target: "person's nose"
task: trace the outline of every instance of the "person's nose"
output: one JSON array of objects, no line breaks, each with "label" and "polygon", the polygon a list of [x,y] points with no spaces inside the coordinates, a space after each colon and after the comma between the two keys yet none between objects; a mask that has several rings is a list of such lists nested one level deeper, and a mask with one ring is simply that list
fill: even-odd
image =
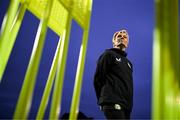
[{"label": "person's nose", "polygon": [[125,39],[128,38],[124,35],[121,35],[120,37],[121,39]]}]

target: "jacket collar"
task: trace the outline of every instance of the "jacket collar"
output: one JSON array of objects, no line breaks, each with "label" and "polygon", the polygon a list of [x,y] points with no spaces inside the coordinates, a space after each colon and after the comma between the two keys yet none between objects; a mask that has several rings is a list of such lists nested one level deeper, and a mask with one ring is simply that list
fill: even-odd
[{"label": "jacket collar", "polygon": [[126,52],[121,50],[117,48],[113,48],[109,49],[125,57],[127,56],[127,53]]}]

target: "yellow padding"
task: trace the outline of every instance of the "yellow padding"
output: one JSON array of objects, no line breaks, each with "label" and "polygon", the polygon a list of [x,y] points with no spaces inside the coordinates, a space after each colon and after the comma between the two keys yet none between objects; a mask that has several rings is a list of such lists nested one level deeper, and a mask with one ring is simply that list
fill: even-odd
[{"label": "yellow padding", "polygon": [[92,4],[92,0],[59,0],[67,9],[71,11],[73,18],[79,23],[82,28],[83,28],[87,27],[88,19],[88,17],[90,13]]},{"label": "yellow padding", "polygon": [[[51,13],[49,17],[48,26],[49,27],[56,33],[60,36],[62,32],[65,28],[66,23],[68,14],[67,10],[62,6],[58,0],[54,0],[53,3],[52,9]],[[47,5],[47,0],[31,0],[28,5],[28,10],[32,13],[37,17],[40,19],[42,19],[43,13],[45,9],[46,3]]]},{"label": "yellow padding", "polygon": [[[86,28],[88,21],[89,21],[88,16],[89,15],[91,10],[92,0],[54,0],[53,3],[52,9],[51,13],[49,17],[48,26],[49,27],[56,33],[60,36],[61,35],[63,30],[64,30],[66,25],[67,19],[68,14],[71,13],[72,16],[78,23],[82,28]],[[45,9],[46,3],[47,5],[47,0],[32,0],[28,1],[28,7],[27,7],[30,12],[34,14],[34,15],[40,19],[42,19],[42,16]],[[24,1],[22,0],[21,3],[24,3]]]}]

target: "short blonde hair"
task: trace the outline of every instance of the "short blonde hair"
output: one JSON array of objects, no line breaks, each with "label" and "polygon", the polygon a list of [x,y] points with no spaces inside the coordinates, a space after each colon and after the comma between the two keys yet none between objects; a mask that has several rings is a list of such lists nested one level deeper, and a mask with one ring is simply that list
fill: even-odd
[{"label": "short blonde hair", "polygon": [[114,41],[119,32],[121,32],[125,31],[126,35],[127,33],[128,40],[129,38],[128,32],[124,29],[121,30],[116,32],[115,32],[112,39],[112,43],[114,43]]}]

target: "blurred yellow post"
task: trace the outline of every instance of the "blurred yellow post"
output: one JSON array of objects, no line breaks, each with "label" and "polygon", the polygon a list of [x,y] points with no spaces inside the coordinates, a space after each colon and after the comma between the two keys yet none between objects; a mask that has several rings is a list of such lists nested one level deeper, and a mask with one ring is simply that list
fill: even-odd
[{"label": "blurred yellow post", "polygon": [[180,57],[179,34],[179,30],[178,25],[179,27],[178,4],[178,0],[155,0],[156,12],[155,10],[156,16],[156,23],[154,31],[153,55],[153,86],[152,113],[152,118],[155,119],[180,119],[180,60],[179,55]]},{"label": "blurred yellow post", "polygon": [[[18,13],[19,1],[20,0],[11,0],[10,3],[8,10],[4,18],[1,29],[0,34],[0,83],[1,81],[6,67],[11,51],[15,41],[16,36],[23,18],[25,9],[24,8],[23,10],[24,6],[23,4],[21,8]],[[12,36],[8,35],[11,33]]]},{"label": "blurred yellow post", "polygon": [[50,0],[47,1],[46,9],[44,12],[42,20],[40,21],[36,37],[32,52],[30,60],[26,73],[22,88],[19,97],[18,102],[16,106],[16,109],[14,115],[14,119],[27,119],[28,117],[29,112],[31,107],[33,95],[33,93],[36,81],[36,77],[38,72],[39,65],[42,53],[45,40],[47,29],[47,25],[50,13],[51,13],[52,5],[52,1]]},{"label": "blurred yellow post", "polygon": [[[28,10],[40,20],[40,22],[29,64],[26,73],[21,90],[14,115],[14,119],[27,119],[30,111],[33,97],[33,94],[36,82],[36,76],[37,76],[42,53],[46,36],[47,28],[51,28],[60,38],[49,74],[41,102],[36,118],[37,119],[43,119],[44,114],[50,97],[50,92],[53,91],[52,101],[51,106],[50,115],[49,119],[58,119],[60,114],[61,108],[61,102],[63,86],[64,76],[66,65],[67,54],[68,54],[69,39],[71,28],[71,23],[73,19],[79,24],[83,31],[83,38],[79,54],[78,67],[77,67],[75,84],[72,102],[70,115],[70,119],[76,119],[79,108],[81,89],[83,78],[83,74],[85,62],[89,31],[90,25],[90,21],[92,9],[92,0],[12,0],[8,10],[7,19],[5,15],[2,29],[1,27],[0,48],[0,57],[5,59],[0,60],[0,82],[2,77],[10,54],[23,19],[24,14]],[[52,87],[54,82],[54,88]],[[18,11],[19,6],[19,13]]]}]

